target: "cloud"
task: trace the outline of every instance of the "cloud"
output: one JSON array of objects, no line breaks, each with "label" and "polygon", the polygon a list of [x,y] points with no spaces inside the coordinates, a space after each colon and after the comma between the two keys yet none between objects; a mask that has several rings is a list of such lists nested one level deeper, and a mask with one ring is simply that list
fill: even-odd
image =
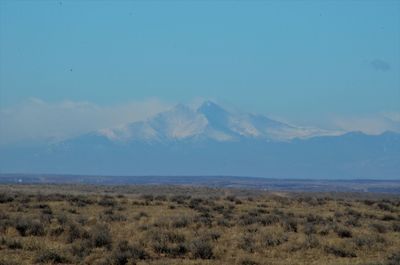
[{"label": "cloud", "polygon": [[376,114],[360,116],[356,116],[336,117],[332,119],[332,125],[341,130],[348,131],[360,131],[369,134],[379,134],[388,131],[400,132],[400,112],[383,112]]},{"label": "cloud", "polygon": [[378,71],[389,71],[391,69],[391,65],[388,62],[381,59],[375,59],[371,61],[370,64],[372,67],[374,69]]},{"label": "cloud", "polygon": [[171,107],[170,103],[163,102],[157,99],[150,99],[140,102],[133,102],[112,106],[101,106],[88,102],[65,101],[52,103],[35,98],[31,98],[15,106],[4,109],[0,109],[0,144],[16,143],[17,142],[31,140],[59,140],[100,129],[105,128],[112,127],[127,123],[146,119],[154,115]]}]

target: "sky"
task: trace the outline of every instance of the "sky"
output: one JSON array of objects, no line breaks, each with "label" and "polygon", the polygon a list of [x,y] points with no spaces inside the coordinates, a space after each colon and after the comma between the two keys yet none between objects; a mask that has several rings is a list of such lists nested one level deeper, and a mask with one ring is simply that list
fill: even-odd
[{"label": "sky", "polygon": [[110,125],[112,120],[125,116],[120,122],[145,118],[174,104],[209,99],[250,112],[260,113],[295,123],[375,133],[397,128],[400,121],[400,1],[157,1],[17,1],[1,0],[0,5],[0,121],[0,130],[9,132],[3,138],[11,137],[22,130],[34,131],[39,128],[44,132],[55,126],[63,130],[68,127],[87,128],[88,121],[97,121],[89,129]]}]

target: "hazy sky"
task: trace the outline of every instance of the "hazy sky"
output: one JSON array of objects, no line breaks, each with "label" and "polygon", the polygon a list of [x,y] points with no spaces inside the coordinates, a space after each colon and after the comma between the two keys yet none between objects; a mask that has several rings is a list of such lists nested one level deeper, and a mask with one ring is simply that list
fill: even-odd
[{"label": "hazy sky", "polygon": [[397,117],[400,110],[400,1],[197,1],[152,1],[148,2],[118,1],[14,1],[1,0],[0,8],[0,109],[9,111],[20,107],[27,102],[32,105],[30,98],[40,99],[43,104],[63,104],[67,102],[88,102],[97,106],[125,106],[135,102],[159,101],[168,103],[187,102],[197,98],[215,99],[248,111],[270,114],[294,121],[323,120],[327,117],[349,117],[353,119],[379,116],[385,112]]}]

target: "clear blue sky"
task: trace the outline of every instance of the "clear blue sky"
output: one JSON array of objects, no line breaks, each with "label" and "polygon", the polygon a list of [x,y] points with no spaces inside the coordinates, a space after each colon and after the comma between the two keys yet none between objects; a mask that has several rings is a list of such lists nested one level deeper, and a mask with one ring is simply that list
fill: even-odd
[{"label": "clear blue sky", "polygon": [[62,100],[87,101],[102,105],[119,104],[133,100],[139,101],[154,97],[171,102],[186,102],[198,97],[217,99],[251,111],[297,116],[333,113],[348,114],[371,113],[387,110],[400,111],[400,1],[218,1],[141,2],[121,1],[14,1],[1,0],[0,8],[0,106],[11,106],[28,98],[34,97],[53,102]]}]

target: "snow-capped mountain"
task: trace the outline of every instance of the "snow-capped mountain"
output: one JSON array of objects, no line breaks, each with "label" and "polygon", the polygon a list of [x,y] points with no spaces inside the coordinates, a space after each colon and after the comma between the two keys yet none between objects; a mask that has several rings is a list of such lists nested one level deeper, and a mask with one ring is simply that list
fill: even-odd
[{"label": "snow-capped mountain", "polygon": [[341,133],[291,125],[259,115],[229,111],[210,101],[206,101],[196,109],[180,104],[147,120],[123,125],[117,128],[110,128],[86,134],[56,143],[41,143],[34,145],[25,145],[0,147],[0,172],[57,173],[125,175],[215,175],[250,176],[282,178],[400,178],[400,134],[388,132],[378,135],[368,135],[357,132]]},{"label": "snow-capped mountain", "polygon": [[195,139],[207,139],[219,141],[235,141],[243,138],[262,139],[269,141],[285,141],[297,138],[306,138],[314,136],[331,135],[337,135],[339,132],[332,131],[328,131],[315,128],[309,128],[299,127],[273,120],[265,116],[245,113],[237,113],[228,111],[215,103],[210,101],[205,101],[201,106],[196,109],[191,108],[182,104],[177,105],[168,111],[159,114],[148,120],[126,124],[116,128],[110,128],[99,130],[96,135],[105,137],[112,141],[124,142],[137,141],[159,141],[172,140]]}]

